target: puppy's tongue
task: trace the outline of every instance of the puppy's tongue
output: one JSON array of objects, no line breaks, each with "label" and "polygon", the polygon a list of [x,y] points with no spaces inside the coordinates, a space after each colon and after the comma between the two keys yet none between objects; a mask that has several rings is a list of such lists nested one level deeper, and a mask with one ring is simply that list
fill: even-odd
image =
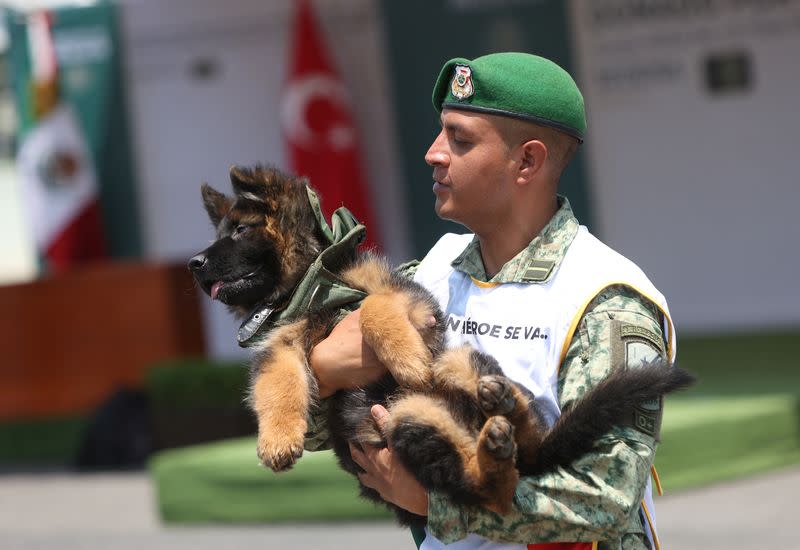
[{"label": "puppy's tongue", "polygon": [[216,281],[212,286],[210,292],[210,297],[213,299],[211,300],[216,299],[220,289],[223,285],[223,281]]}]

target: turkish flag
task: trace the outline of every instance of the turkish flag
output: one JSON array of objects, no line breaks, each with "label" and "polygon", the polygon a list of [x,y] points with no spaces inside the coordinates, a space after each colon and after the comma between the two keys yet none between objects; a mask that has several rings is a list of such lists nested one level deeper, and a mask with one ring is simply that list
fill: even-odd
[{"label": "turkish flag", "polygon": [[282,125],[287,144],[292,172],[306,177],[322,197],[323,211],[328,218],[337,207],[346,206],[367,229],[367,244],[374,246],[380,244],[379,231],[375,221],[369,187],[366,183],[360,156],[358,133],[355,127],[349,96],[327,53],[320,30],[307,0],[298,0],[293,30],[289,78],[283,96],[281,108]]}]

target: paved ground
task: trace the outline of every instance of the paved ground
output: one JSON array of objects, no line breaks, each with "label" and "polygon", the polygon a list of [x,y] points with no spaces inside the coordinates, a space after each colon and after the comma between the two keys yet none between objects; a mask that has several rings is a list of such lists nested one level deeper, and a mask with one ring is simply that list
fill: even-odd
[{"label": "paved ground", "polygon": [[[0,547],[4,550],[96,550],[216,550],[256,548],[263,549],[324,550],[414,550],[409,534],[389,524],[361,524],[235,528],[166,528],[159,523],[155,510],[152,486],[146,474],[118,474],[74,475],[54,474],[0,475]],[[795,497],[800,491],[800,467],[734,484],[724,484],[700,491],[682,493],[657,499],[659,524],[664,550],[749,550],[763,548],[774,550],[799,550],[800,546],[795,526],[799,516]]]}]

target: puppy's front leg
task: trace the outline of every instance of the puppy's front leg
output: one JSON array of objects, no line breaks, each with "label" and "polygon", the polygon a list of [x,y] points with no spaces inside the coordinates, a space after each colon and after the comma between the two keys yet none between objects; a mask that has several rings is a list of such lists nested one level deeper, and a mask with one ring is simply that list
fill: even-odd
[{"label": "puppy's front leg", "polygon": [[428,389],[430,385],[432,355],[420,331],[431,330],[425,323],[434,314],[427,305],[402,292],[370,294],[361,305],[361,328],[364,339],[402,387],[420,390]]},{"label": "puppy's front leg", "polygon": [[258,456],[266,466],[277,472],[291,468],[303,452],[304,437],[307,429],[307,416],[311,402],[309,374],[303,342],[307,321],[299,321],[275,329],[261,345],[254,361],[250,400],[258,422]]},{"label": "puppy's front leg", "polygon": [[409,281],[393,275],[386,262],[375,257],[368,256],[342,273],[342,280],[354,287],[364,290],[368,294],[360,308],[361,329],[364,340],[374,351],[380,361],[384,364],[401,387],[426,390],[430,383],[430,365],[434,350],[442,347],[443,320],[441,327],[430,326],[429,322],[431,318],[441,317],[434,299],[420,287]]}]

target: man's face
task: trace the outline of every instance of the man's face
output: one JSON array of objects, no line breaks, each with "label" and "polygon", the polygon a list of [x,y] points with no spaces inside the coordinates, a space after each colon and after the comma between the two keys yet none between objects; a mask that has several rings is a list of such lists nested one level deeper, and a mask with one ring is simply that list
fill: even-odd
[{"label": "man's face", "polygon": [[505,218],[511,203],[517,164],[512,156],[512,152],[500,133],[494,116],[464,111],[444,109],[441,115],[442,128],[425,155],[426,162],[433,167],[433,191],[436,196],[435,211],[439,217],[461,223],[477,234],[495,225]]}]

